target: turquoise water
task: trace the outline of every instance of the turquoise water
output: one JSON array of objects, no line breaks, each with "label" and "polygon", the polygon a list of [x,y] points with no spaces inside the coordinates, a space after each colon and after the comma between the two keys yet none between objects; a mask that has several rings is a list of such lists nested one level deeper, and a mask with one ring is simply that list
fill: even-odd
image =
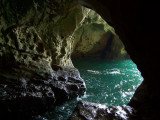
[{"label": "turquoise water", "polygon": [[74,66],[79,69],[82,78],[85,80],[87,88],[86,95],[66,103],[62,106],[58,107],[52,112],[45,114],[45,118],[49,120],[66,120],[70,116],[76,105],[77,101],[84,100],[82,101],[87,101],[104,104],[107,106],[111,106],[122,105],[127,104],[134,93],[134,92],[138,86],[139,86],[143,79],[140,72],[138,71],[137,67],[131,60],[111,61],[107,61],[96,59],[75,59],[74,61],[73,59]]}]

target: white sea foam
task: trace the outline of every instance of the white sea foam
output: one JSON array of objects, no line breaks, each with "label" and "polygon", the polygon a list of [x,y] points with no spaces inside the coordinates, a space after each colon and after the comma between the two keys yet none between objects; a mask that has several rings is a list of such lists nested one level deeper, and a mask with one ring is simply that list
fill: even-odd
[{"label": "white sea foam", "polygon": [[106,69],[106,71],[104,71],[104,73],[109,74],[115,75],[120,74],[121,74],[120,70],[116,68],[112,68],[114,69]]},{"label": "white sea foam", "polygon": [[103,74],[99,71],[91,70],[87,70],[87,72],[94,74]]}]

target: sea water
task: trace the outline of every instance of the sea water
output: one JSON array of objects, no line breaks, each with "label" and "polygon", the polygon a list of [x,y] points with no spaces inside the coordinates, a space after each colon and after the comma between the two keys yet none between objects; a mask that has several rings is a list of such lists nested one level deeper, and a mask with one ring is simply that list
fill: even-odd
[{"label": "sea water", "polygon": [[81,76],[85,81],[87,89],[86,94],[82,97],[73,100],[69,102],[67,102],[61,106],[55,107],[57,108],[53,111],[46,114],[42,117],[40,117],[44,120],[67,120],[67,119],[72,113],[78,101],[86,101],[103,104],[107,106],[112,106],[123,105],[127,104],[133,95],[136,89],[141,83],[143,80],[143,76],[142,78],[141,74],[137,68],[136,63],[135,65],[131,59],[126,60],[112,61],[108,61],[97,59],[76,59],[72,61],[74,65],[78,69],[81,75]]}]

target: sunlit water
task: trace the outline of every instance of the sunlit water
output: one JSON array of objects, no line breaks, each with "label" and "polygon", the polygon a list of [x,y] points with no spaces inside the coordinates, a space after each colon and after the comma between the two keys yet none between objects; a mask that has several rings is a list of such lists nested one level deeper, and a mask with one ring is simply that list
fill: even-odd
[{"label": "sunlit water", "polygon": [[76,105],[77,101],[82,101],[80,100],[104,104],[107,106],[110,106],[123,105],[128,103],[134,93],[134,92],[143,79],[135,64],[130,60],[113,61],[107,62],[102,60],[96,59],[76,59],[78,60],[73,60],[75,67],[79,69],[81,76],[85,81],[87,87],[87,91],[85,96],[76,99],[66,103],[62,106],[56,108],[53,112],[47,113],[43,119],[44,120],[46,119],[51,120],[66,120],[70,116],[74,109]]}]

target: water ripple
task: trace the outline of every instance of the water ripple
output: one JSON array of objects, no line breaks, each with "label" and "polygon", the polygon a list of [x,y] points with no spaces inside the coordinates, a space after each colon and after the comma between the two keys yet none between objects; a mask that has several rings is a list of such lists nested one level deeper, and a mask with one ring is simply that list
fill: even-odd
[{"label": "water ripple", "polygon": [[73,61],[76,68],[78,68],[81,74],[81,77],[85,80],[87,88],[87,90],[86,94],[82,97],[72,101],[66,103],[62,106],[57,107],[56,110],[46,115],[45,115],[48,120],[67,120],[68,117],[72,112],[77,102],[83,100],[83,101],[87,101],[105,104],[105,105],[110,106],[114,105],[115,106],[127,104],[131,98],[134,93],[136,89],[140,84],[142,82],[143,78],[138,70],[136,65],[130,60],[117,61],[109,62],[93,59],[86,59],[80,60],[81,59]]}]

